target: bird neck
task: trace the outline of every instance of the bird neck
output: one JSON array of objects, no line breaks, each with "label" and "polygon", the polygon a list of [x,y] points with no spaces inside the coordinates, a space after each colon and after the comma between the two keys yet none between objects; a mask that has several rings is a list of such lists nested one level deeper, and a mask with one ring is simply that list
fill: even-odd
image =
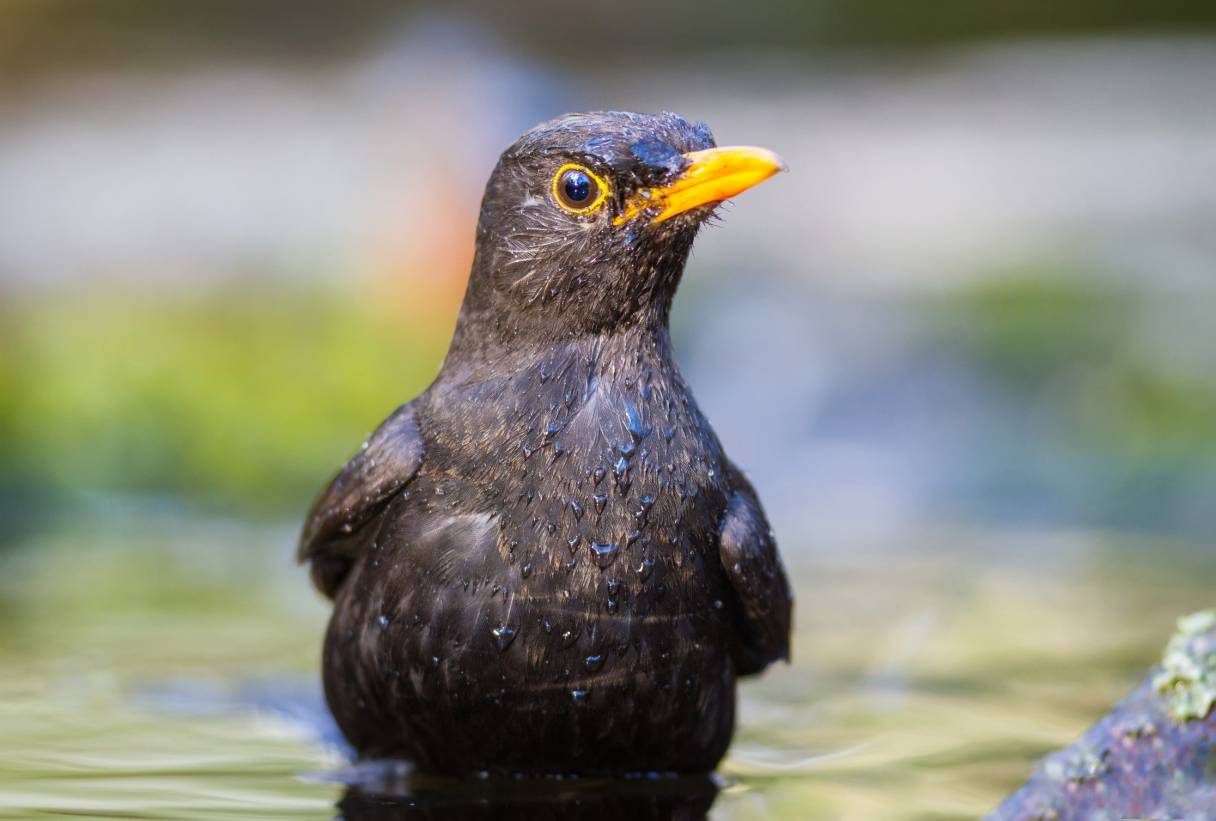
[{"label": "bird neck", "polygon": [[615,376],[646,363],[647,367],[675,367],[669,328],[670,297],[625,318],[609,329],[597,332],[566,332],[560,329],[539,334],[522,331],[517,327],[505,328],[493,318],[471,310],[467,299],[437,381],[450,384],[466,384],[483,381],[500,375],[532,370],[540,372],[556,373],[571,367],[581,370],[589,365],[593,371],[611,372]]},{"label": "bird neck", "polygon": [[601,255],[573,264],[559,258],[537,262],[537,267],[524,266],[491,237],[480,236],[460,314],[445,365],[476,368],[485,363],[498,367],[525,366],[531,359],[544,358],[551,349],[617,337],[630,338],[642,344],[650,340],[669,340],[668,324],[671,305],[696,235],[696,225],[670,235],[643,235],[628,244],[606,250]]},{"label": "bird neck", "polygon": [[660,262],[640,258],[636,264],[652,274],[645,284],[632,286],[622,283],[613,291],[609,277],[587,276],[591,284],[577,293],[559,292],[558,298],[521,301],[519,292],[498,286],[493,254],[478,249],[453,337],[440,376],[458,376],[463,381],[493,374],[525,369],[563,355],[580,356],[603,349],[633,351],[645,349],[670,355],[669,315],[674,293],[681,278],[690,242],[685,244]]}]

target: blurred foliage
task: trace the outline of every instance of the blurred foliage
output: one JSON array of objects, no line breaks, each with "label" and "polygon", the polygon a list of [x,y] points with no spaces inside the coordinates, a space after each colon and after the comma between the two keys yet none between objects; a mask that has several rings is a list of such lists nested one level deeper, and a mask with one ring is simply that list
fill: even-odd
[{"label": "blurred foliage", "polygon": [[961,331],[965,347],[978,355],[979,359],[1005,377],[1029,387],[1049,381],[1059,368],[1083,365],[1091,367],[1109,359],[1122,336],[1134,306],[1129,294],[1083,281],[1064,272],[1034,271],[987,277],[960,291],[953,304],[956,330]]},{"label": "blurred foliage", "polygon": [[373,311],[335,293],[263,286],[238,291],[174,297],[93,292],[41,296],[7,313],[0,336],[0,447],[5,484],[59,493],[82,490],[180,495],[209,506],[241,512],[283,512],[304,505],[324,481],[359,444],[359,432],[371,431],[388,412],[426,386],[438,368],[451,329],[449,316],[431,322]]},{"label": "blurred foliage", "polygon": [[969,353],[984,370],[1003,382],[1028,403],[1045,402],[1083,442],[1112,455],[1141,462],[1216,462],[1216,373],[1193,364],[1216,359],[1212,336],[1191,336],[1173,327],[1164,329],[1191,350],[1192,362],[1180,362],[1152,343],[1171,319],[1170,305],[1163,308],[1122,282],[1058,270],[1032,268],[979,280],[948,299],[939,317],[948,345]]},{"label": "blurred foliage", "polygon": [[[82,493],[154,495],[183,499],[193,506],[236,514],[297,515],[329,476],[391,409],[427,386],[443,356],[453,319],[446,311],[426,320],[330,290],[261,286],[187,295],[84,292],[35,296],[0,317],[0,473],[9,531],[38,500],[62,503]],[[1153,303],[1117,284],[1048,269],[979,279],[931,308],[939,351],[968,356],[975,371],[1003,386],[1010,405],[1051,421],[1049,428],[1031,427],[1106,460],[1111,495],[1152,496],[1144,482],[1184,483],[1190,469],[1216,466],[1216,373],[1180,365],[1151,345]],[[1192,350],[1211,342],[1185,338]]]},{"label": "blurred foliage", "polygon": [[0,65],[11,80],[14,72],[62,69],[63,63],[93,60],[122,63],[143,57],[178,59],[185,55],[223,51],[260,57],[292,54],[310,59],[355,51],[397,25],[429,17],[477,20],[480,26],[542,58],[584,65],[590,50],[600,62],[628,62],[715,52],[725,47],[749,49],[821,50],[825,47],[919,47],[984,38],[1059,33],[1202,30],[1216,27],[1216,5],[1195,0],[1129,0],[1114,4],[1088,0],[1070,3],[1034,2],[982,4],[957,1],[913,5],[892,0],[797,2],[770,0],[741,4],[725,1],[659,4],[637,0],[572,5],[558,0],[528,0],[512,3],[460,0],[455,3],[368,1],[344,8],[342,15],[334,15],[331,3],[309,0],[290,3],[251,3],[234,0],[171,0],[154,3],[130,0],[85,4],[63,0],[10,0],[0,6]]}]

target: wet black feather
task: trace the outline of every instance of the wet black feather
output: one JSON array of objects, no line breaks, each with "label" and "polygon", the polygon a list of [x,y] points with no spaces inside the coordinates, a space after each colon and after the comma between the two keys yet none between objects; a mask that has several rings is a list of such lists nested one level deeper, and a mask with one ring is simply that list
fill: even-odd
[{"label": "wet black feather", "polygon": [[[619,226],[613,221],[628,193],[677,175],[685,153],[714,145],[707,128],[675,116],[612,112],[562,116],[529,132],[503,154],[487,186],[477,232],[476,257],[452,345],[438,378],[422,395],[393,415],[322,495],[309,518],[300,548],[319,586],[336,600],[324,650],[326,696],[341,727],[362,755],[408,757],[427,772],[580,772],[709,771],[724,754],[733,730],[735,679],[787,656],[791,598],[775,545],[753,489],[729,461],[677,369],[668,332],[668,311],[695,235],[713,208],[701,207],[656,225],[642,219]],[[566,162],[584,163],[614,187],[610,204],[589,217],[558,209],[549,192],[554,171]]]}]

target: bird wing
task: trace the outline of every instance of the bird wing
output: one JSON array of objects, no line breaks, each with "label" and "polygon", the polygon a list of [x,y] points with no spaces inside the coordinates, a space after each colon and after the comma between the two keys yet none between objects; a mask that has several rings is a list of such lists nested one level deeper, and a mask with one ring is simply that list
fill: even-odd
[{"label": "bird wing", "polygon": [[362,551],[365,540],[356,533],[383,509],[392,496],[401,490],[417,473],[423,458],[423,441],[411,404],[404,404],[391,414],[368,439],[359,451],[334,478],[312,507],[300,539],[297,557],[300,562],[310,562],[313,581],[320,591],[331,598]]},{"label": "bird wing", "polygon": [[733,653],[739,675],[758,673],[774,661],[788,658],[793,599],[772,532],[754,489],[738,468],[729,465],[733,488],[720,529],[719,549],[721,562],[736,598],[740,642]]}]

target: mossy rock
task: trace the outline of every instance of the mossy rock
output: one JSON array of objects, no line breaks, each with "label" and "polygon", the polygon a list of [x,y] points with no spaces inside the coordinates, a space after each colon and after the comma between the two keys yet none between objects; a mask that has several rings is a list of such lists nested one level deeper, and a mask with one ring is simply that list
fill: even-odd
[{"label": "mossy rock", "polygon": [[1088,731],[1075,744],[1044,759],[1027,782],[989,817],[990,821],[1056,821],[1139,818],[1184,818],[1190,821],[1216,821],[1216,609],[1203,611],[1180,619],[1178,632],[1168,642],[1161,665],[1153,670],[1139,688]]}]

